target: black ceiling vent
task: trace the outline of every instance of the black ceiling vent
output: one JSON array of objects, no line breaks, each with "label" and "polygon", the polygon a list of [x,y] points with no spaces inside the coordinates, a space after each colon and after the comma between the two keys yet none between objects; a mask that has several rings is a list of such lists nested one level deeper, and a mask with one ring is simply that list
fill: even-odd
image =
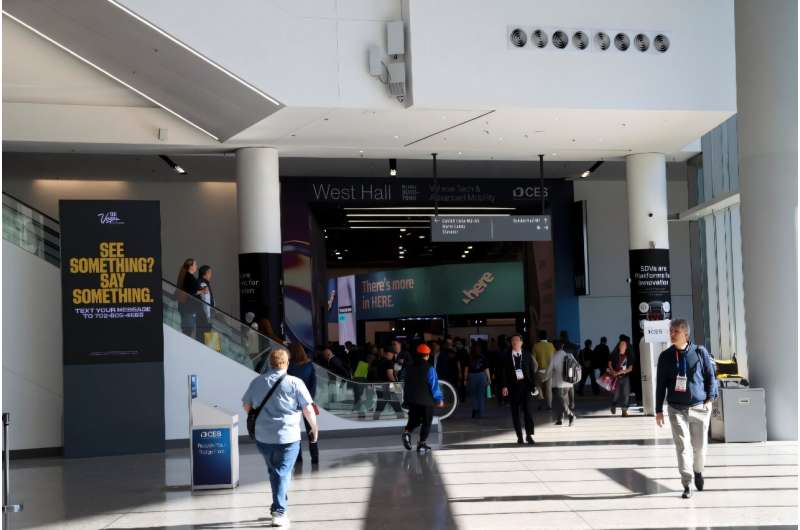
[{"label": "black ceiling vent", "polygon": [[569,43],[569,36],[563,31],[559,30],[554,32],[552,38],[553,45],[557,48],[561,49],[565,49]]},{"label": "black ceiling vent", "polygon": [[667,36],[663,34],[658,34],[654,39],[654,47],[657,51],[662,53],[666,52],[669,48],[670,42]]},{"label": "black ceiling vent", "polygon": [[599,32],[595,34],[594,40],[596,45],[599,49],[603,51],[608,50],[611,44],[611,40],[608,34],[603,32]]},{"label": "black ceiling vent", "polygon": [[627,51],[630,46],[630,39],[628,35],[624,33],[619,33],[615,36],[614,43],[616,48],[621,51]]},{"label": "black ceiling vent", "polygon": [[546,32],[540,29],[537,29],[532,32],[532,43],[538,48],[543,48],[547,46],[548,42],[548,36]]},{"label": "black ceiling vent", "polygon": [[576,48],[580,50],[584,50],[588,48],[589,44],[589,37],[584,31],[578,31],[573,34],[573,39],[572,37],[573,44]]},{"label": "black ceiling vent", "polygon": [[650,45],[650,40],[648,36],[640,33],[635,36],[634,41],[636,48],[641,52],[645,52],[649,49]]},{"label": "black ceiling vent", "polygon": [[527,42],[527,36],[526,32],[521,29],[517,28],[512,30],[510,34],[510,41],[513,46],[518,47],[524,47]]}]

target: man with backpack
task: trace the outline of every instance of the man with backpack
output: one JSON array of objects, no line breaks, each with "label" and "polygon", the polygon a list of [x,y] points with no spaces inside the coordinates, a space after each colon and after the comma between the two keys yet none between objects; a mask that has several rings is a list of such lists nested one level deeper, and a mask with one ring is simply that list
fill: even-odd
[{"label": "man with backpack", "polygon": [[711,401],[717,398],[718,392],[714,363],[708,351],[704,347],[690,343],[690,329],[686,320],[676,319],[671,322],[670,335],[672,346],[660,354],[657,365],[656,388],[656,421],[659,428],[664,425],[663,403],[665,398],[682,481],[684,489],[682,496],[685,500],[691,497],[690,485],[693,479],[698,492],[704,489],[703,473],[706,454],[711,413]]},{"label": "man with backpack", "polygon": [[553,417],[556,425],[562,425],[564,417],[568,418],[569,426],[573,425],[575,419],[574,410],[575,406],[574,399],[574,384],[581,380],[581,370],[580,365],[573,355],[564,350],[565,345],[564,340],[560,339],[555,342],[556,351],[546,371],[545,380],[551,381],[554,397],[553,413]]}]

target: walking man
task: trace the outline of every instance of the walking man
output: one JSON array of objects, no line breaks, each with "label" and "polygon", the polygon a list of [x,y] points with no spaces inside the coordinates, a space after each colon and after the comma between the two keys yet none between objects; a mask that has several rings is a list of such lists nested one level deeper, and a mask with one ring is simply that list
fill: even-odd
[{"label": "walking man", "polygon": [[538,341],[534,346],[534,354],[537,365],[536,380],[536,384],[540,391],[541,398],[543,399],[543,405],[538,406],[541,411],[544,405],[548,411],[552,408],[552,393],[551,382],[546,380],[545,376],[545,372],[550,363],[555,352],[554,345],[547,340],[547,332],[541,329],[538,334]]},{"label": "walking man", "polygon": [[582,396],[584,393],[584,389],[587,378],[590,379],[593,393],[596,396],[599,392],[599,385],[597,384],[594,369],[594,353],[592,349],[592,341],[587,339],[584,344],[584,348],[579,351],[578,360],[582,369],[582,376],[577,388],[577,393]]},{"label": "walking man", "polygon": [[287,374],[289,355],[285,349],[278,348],[271,351],[269,357],[269,370],[252,381],[242,399],[244,409],[248,414],[253,408],[258,411],[255,426],[255,436],[257,447],[263,456],[267,466],[272,494],[271,514],[273,526],[285,526],[289,524],[287,513],[287,491],[290,484],[292,471],[300,449],[300,423],[302,414],[310,426],[309,439],[310,443],[316,443],[318,439],[318,428],[310,394],[307,388],[301,379]]},{"label": "walking man", "polygon": [[522,351],[523,342],[520,333],[511,336],[511,349],[503,354],[500,361],[501,392],[502,396],[510,398],[512,420],[517,436],[517,444],[523,444],[522,429],[519,414],[523,414],[527,444],[534,444],[534,425],[531,410],[530,396],[535,384],[535,375],[537,371],[536,359],[529,353]]},{"label": "walking man", "polygon": [[402,443],[407,450],[411,450],[411,434],[417,427],[421,427],[417,448],[417,452],[430,452],[431,448],[426,444],[433,418],[433,407],[443,407],[443,396],[439,384],[436,369],[428,362],[432,350],[424,343],[418,346],[416,350],[417,356],[406,369],[406,376],[404,390],[404,401],[408,408],[408,422],[402,434]]},{"label": "walking man", "polygon": [[690,328],[685,319],[672,320],[670,331],[672,346],[660,354],[657,365],[656,408],[656,422],[659,427],[664,425],[663,403],[666,396],[668,413],[677,455],[681,478],[684,489],[682,497],[686,499],[691,497],[691,486],[692,478],[698,491],[702,491],[704,486],[703,474],[711,412],[711,401],[717,398],[718,393],[713,364],[708,352],[704,347],[690,343]]},{"label": "walking man", "polygon": [[573,387],[575,383],[565,379],[566,368],[572,368],[571,377],[575,378],[579,366],[577,361],[572,354],[565,351],[565,345],[562,339],[558,339],[555,344],[557,350],[552,359],[548,367],[545,375],[546,379],[551,382],[556,404],[553,410],[553,417],[556,425],[562,425],[563,419],[567,418],[571,427],[575,419],[574,411],[575,407]]}]

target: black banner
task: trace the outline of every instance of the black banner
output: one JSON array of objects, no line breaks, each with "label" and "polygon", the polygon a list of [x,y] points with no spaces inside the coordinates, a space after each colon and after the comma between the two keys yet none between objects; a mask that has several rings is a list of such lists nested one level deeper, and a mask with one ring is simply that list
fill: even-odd
[{"label": "black banner", "polygon": [[129,362],[163,362],[160,221],[159,203],[154,201],[60,201],[64,364],[87,364]]},{"label": "black banner", "polygon": [[631,305],[633,341],[634,347],[638,347],[638,343],[643,334],[643,320],[663,320],[672,318],[671,303],[671,285],[669,261],[669,249],[642,249],[629,251],[629,259],[631,286]]},{"label": "black banner", "polygon": [[64,454],[68,457],[87,457],[164,451],[164,388],[160,224],[160,209],[158,201],[60,201],[62,276],[62,302],[64,382]]},{"label": "black banner", "polygon": [[250,253],[239,255],[240,307],[240,318],[247,322],[246,313],[253,313],[256,323],[265,318],[269,319],[275,332],[280,334],[280,325],[282,320],[280,280],[281,276],[281,255],[268,253]]}]

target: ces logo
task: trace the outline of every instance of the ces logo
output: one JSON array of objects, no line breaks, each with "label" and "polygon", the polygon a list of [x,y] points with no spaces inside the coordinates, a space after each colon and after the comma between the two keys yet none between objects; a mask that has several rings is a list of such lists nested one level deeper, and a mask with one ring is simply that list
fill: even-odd
[{"label": "ces logo", "polygon": [[541,198],[543,194],[545,199],[549,197],[549,191],[547,187],[531,186],[521,187],[523,186],[519,186],[514,188],[512,193],[514,199],[528,199]]},{"label": "ces logo", "polygon": [[221,438],[222,436],[222,432],[220,431],[202,431],[200,434],[201,438]]}]

